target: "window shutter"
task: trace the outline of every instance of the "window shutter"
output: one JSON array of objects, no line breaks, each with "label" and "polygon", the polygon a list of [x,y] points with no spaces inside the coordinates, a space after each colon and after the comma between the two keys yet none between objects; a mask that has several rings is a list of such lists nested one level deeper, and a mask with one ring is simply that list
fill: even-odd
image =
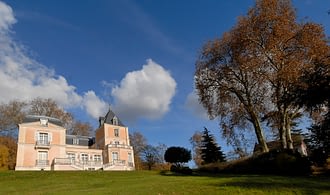
[{"label": "window shutter", "polygon": [[39,132],[35,132],[35,141],[38,141],[39,136]]},{"label": "window shutter", "polygon": [[52,142],[52,133],[50,133],[48,134],[49,138],[49,142]]}]

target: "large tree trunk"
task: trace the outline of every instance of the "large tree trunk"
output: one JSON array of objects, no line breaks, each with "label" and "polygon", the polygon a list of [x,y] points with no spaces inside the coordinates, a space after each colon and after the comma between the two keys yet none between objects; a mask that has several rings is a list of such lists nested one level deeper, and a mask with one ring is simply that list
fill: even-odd
[{"label": "large tree trunk", "polygon": [[284,127],[285,127],[284,123],[285,122],[281,120],[279,128],[279,136],[282,148],[285,149],[287,148],[287,143],[286,138],[287,136],[286,131]]},{"label": "large tree trunk", "polygon": [[283,149],[289,149],[293,150],[293,143],[291,135],[291,119],[288,112],[288,109],[284,108],[286,109],[280,110],[280,122],[279,131],[281,144]]},{"label": "large tree trunk", "polygon": [[252,111],[250,113],[251,118],[255,131],[255,133],[257,137],[258,142],[261,146],[262,148],[262,152],[269,152],[269,150],[266,142],[264,137],[263,130],[262,130],[260,122],[256,114]]},{"label": "large tree trunk", "polygon": [[286,127],[285,125],[286,138],[287,148],[293,150],[293,143],[291,135],[291,121],[289,115],[288,117],[288,113],[286,113],[285,122]]}]

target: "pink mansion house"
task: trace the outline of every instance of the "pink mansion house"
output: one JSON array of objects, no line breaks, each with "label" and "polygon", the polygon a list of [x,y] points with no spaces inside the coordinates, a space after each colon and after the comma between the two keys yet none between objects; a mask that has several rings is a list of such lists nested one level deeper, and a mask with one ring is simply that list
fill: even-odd
[{"label": "pink mansion house", "polygon": [[134,170],[133,149],[129,141],[129,134],[128,130],[111,110],[104,117],[100,117],[99,123],[99,127],[96,131],[95,137],[91,138],[86,136],[68,135],[60,120],[54,118],[43,116],[27,116],[23,122],[18,125],[19,129],[17,155],[16,166],[15,170]]}]

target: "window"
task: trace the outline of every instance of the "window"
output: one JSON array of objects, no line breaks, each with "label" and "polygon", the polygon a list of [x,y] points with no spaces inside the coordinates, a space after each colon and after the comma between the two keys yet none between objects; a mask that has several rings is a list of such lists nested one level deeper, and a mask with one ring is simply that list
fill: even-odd
[{"label": "window", "polygon": [[114,135],[115,137],[119,137],[119,129],[114,129]]},{"label": "window", "polygon": [[128,153],[128,162],[133,162],[132,157],[132,153]]},{"label": "window", "polygon": [[49,142],[49,137],[48,133],[38,133],[38,137],[37,141],[38,145],[47,145],[51,144]]},{"label": "window", "polygon": [[112,152],[112,159],[113,161],[117,161],[119,159],[118,152]]},{"label": "window", "polygon": [[120,144],[119,141],[115,141],[115,145],[119,145]]},{"label": "window", "polygon": [[132,166],[134,166],[132,157],[132,153],[129,152],[128,155],[128,166],[134,167]]},{"label": "window", "polygon": [[101,160],[101,155],[94,155],[94,161],[100,162]]},{"label": "window", "polygon": [[114,116],[113,120],[112,118],[113,125],[118,125],[118,120],[116,116]]},{"label": "window", "polygon": [[79,139],[77,138],[73,138],[73,143],[72,141],[73,145],[79,145]]},{"label": "window", "polygon": [[49,163],[48,158],[48,152],[46,151],[38,151],[37,165],[42,166],[46,166],[49,164],[48,161]]},{"label": "window", "polygon": [[86,162],[88,161],[88,154],[83,153],[82,155],[81,153],[81,161]]},{"label": "window", "polygon": [[72,161],[70,162],[74,162],[75,160],[75,154],[73,153],[67,153],[67,157]]}]

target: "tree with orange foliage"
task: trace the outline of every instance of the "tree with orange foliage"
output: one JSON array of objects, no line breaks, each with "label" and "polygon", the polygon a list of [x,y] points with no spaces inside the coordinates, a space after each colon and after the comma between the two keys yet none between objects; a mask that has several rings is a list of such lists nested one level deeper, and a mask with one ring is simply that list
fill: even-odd
[{"label": "tree with orange foliage", "polygon": [[7,136],[0,136],[0,162],[0,169],[11,170],[15,170],[16,160],[17,144],[15,139],[11,137]]},{"label": "tree with orange foliage", "polygon": [[322,62],[328,58],[329,49],[322,26],[311,22],[297,23],[296,18],[296,13],[289,0],[257,0],[255,6],[249,10],[246,16],[240,17],[238,23],[228,32],[221,37],[204,45],[200,56],[196,63],[195,83],[201,101],[211,117],[220,117],[222,129],[225,135],[233,136],[234,128],[245,129],[252,125],[259,143],[262,147],[264,152],[268,151],[263,132],[263,120],[268,120],[271,127],[277,130],[283,148],[293,148],[291,133],[291,123],[300,116],[300,107],[293,103],[289,97],[294,87],[297,83],[304,70],[312,69],[316,62]]}]

